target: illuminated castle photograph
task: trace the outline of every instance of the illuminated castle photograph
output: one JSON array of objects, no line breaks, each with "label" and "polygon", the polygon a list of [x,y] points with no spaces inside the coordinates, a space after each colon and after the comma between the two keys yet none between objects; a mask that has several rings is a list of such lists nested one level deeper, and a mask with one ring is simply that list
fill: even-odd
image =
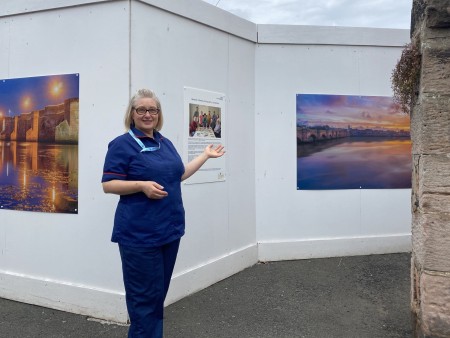
[{"label": "illuminated castle photograph", "polygon": [[49,212],[78,213],[78,164],[79,74],[67,74],[16,79],[0,80],[0,208],[19,210]]}]

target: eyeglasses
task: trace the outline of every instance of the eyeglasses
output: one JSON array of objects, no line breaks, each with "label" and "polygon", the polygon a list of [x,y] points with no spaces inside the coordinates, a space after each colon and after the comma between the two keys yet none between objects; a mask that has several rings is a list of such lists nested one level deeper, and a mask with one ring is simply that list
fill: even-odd
[{"label": "eyeglasses", "polygon": [[148,109],[144,107],[136,107],[138,108],[133,107],[133,108],[136,112],[138,115],[143,116],[148,112],[151,116],[155,116],[159,114],[160,113],[160,109],[156,108],[150,108]]}]

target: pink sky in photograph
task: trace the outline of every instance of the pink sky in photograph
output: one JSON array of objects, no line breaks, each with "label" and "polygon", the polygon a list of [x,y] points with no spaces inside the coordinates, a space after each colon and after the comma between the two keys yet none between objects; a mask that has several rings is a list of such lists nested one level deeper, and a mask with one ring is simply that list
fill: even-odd
[{"label": "pink sky in photograph", "polygon": [[391,97],[377,96],[359,96],[337,95],[309,94],[297,94],[297,125],[314,126],[322,126],[326,125],[336,128],[348,128],[348,126],[355,129],[381,129],[395,131],[402,130],[409,131],[410,127],[410,120],[409,116],[401,111],[399,105],[395,104]]}]

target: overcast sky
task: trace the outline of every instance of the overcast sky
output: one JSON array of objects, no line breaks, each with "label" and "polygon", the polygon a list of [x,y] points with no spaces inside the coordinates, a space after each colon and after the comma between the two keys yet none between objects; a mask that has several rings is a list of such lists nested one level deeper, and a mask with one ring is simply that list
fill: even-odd
[{"label": "overcast sky", "polygon": [[410,29],[410,23],[412,3],[413,0],[203,0],[213,5],[258,24],[279,24],[333,26],[360,27],[395,28]]}]

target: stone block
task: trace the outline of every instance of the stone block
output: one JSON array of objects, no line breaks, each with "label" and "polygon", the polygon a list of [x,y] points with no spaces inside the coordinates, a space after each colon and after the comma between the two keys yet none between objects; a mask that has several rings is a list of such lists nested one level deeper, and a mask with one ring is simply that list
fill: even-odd
[{"label": "stone block", "polygon": [[[428,93],[445,95],[450,93],[450,61],[450,46],[446,43],[424,43],[424,47],[422,49],[422,66],[420,83],[422,88],[421,91],[424,93]],[[448,42],[449,38],[444,41]]]},{"label": "stone block", "polygon": [[412,154],[450,154],[450,95],[428,95],[421,96],[419,104],[415,106],[411,116],[411,126]]},{"label": "stone block", "polygon": [[423,213],[418,211],[413,213],[412,226],[412,239],[416,263],[422,268],[420,269],[446,272],[450,272],[450,213]]},{"label": "stone block", "polygon": [[450,337],[450,275],[430,272],[423,272],[420,279],[421,289],[420,298],[420,307],[422,327],[423,334],[427,337]]},{"label": "stone block", "polygon": [[[447,195],[450,195],[450,155],[426,155],[424,154],[420,155],[414,154],[412,159],[413,163],[413,182],[419,199],[421,199],[425,194],[436,195],[436,198],[446,198]],[[445,209],[439,209],[439,211],[446,212],[450,212],[450,204],[449,207]]]},{"label": "stone block", "polygon": [[412,221],[412,238],[413,254],[415,265],[418,270],[422,270],[424,265],[425,257],[425,250],[426,250],[423,230],[422,229],[419,223],[420,214],[413,214]]},{"label": "stone block", "polygon": [[426,26],[429,28],[450,28],[450,0],[429,0],[428,5],[425,11],[426,13]]},{"label": "stone block", "polygon": [[450,209],[450,195],[442,194],[423,194],[421,198],[420,197],[419,207],[424,210],[431,213],[438,212],[449,212],[448,209]]},{"label": "stone block", "polygon": [[450,182],[447,177],[450,177],[450,157],[439,155],[413,155],[412,160],[412,195],[411,200],[412,212],[433,213],[450,213]]},{"label": "stone block", "polygon": [[426,4],[425,0],[413,0],[411,14],[411,37],[418,32],[420,32],[422,27],[425,16],[425,12],[427,4]]},{"label": "stone block", "polygon": [[439,29],[435,29],[433,30],[429,30],[420,37],[420,41],[425,41],[425,43],[422,43],[421,49],[427,48],[431,48],[429,47],[434,44],[435,45],[448,47],[448,45],[450,42],[447,31],[445,30]]}]

